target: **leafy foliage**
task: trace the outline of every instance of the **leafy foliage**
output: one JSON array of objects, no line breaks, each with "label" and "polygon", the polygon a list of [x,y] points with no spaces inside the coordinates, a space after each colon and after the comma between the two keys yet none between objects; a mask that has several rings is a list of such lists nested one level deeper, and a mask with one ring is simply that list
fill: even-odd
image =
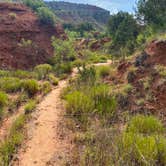
[{"label": "leafy foliage", "polygon": [[166,25],[166,9],[165,11],[166,4],[165,0],[158,0],[160,1],[152,0],[146,0],[148,1],[143,0],[139,0],[137,4],[137,15],[138,19],[142,22],[143,21],[144,23],[154,25],[158,27],[162,27],[164,30],[164,28]]},{"label": "leafy foliage", "polygon": [[124,12],[120,12],[116,14],[111,16],[108,25],[108,31],[111,36],[112,36],[113,40],[113,45],[112,47],[116,50],[120,50],[118,49],[122,47],[124,48],[128,48],[129,52],[133,52],[134,51],[134,47],[133,42],[137,37],[139,31],[138,26],[136,21],[133,17],[133,16],[128,13]]},{"label": "leafy foliage", "polygon": [[51,11],[46,7],[41,7],[37,9],[37,13],[40,19],[41,23],[50,25],[54,25],[55,21],[55,16],[53,12]]}]

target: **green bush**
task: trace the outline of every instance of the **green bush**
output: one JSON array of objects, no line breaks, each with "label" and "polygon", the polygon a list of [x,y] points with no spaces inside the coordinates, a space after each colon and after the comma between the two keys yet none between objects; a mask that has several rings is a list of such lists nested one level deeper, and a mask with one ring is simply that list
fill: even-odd
[{"label": "green bush", "polygon": [[35,72],[31,72],[22,70],[18,70],[14,71],[12,72],[11,70],[10,74],[11,72],[11,76],[16,77],[22,79],[29,78],[29,79],[33,78],[36,79],[37,78],[37,74]]},{"label": "green bush", "polygon": [[78,81],[81,83],[85,84],[89,86],[93,86],[96,82],[96,71],[94,67],[86,67],[84,64],[82,67],[78,68],[79,76]]},{"label": "green bush", "polygon": [[36,107],[36,101],[34,100],[30,100],[25,106],[24,111],[25,109],[25,114],[28,114],[32,112]]},{"label": "green bush", "polygon": [[67,62],[69,63],[62,63],[58,65],[58,64],[54,66],[54,70],[56,74],[56,75],[60,76],[64,74],[70,74],[72,71],[72,67],[71,63]]},{"label": "green bush", "polygon": [[6,93],[2,92],[0,92],[0,108],[2,108],[6,105],[8,101],[8,97]]},{"label": "green bush", "polygon": [[93,112],[94,108],[94,103],[92,99],[81,92],[77,91],[75,91],[71,93],[66,96],[67,104],[66,106],[68,113],[73,114],[73,115],[76,114],[84,113]]},{"label": "green bush", "polygon": [[31,8],[31,9],[35,11],[40,7],[46,6],[45,5],[43,1],[44,0],[22,0],[24,4]]},{"label": "green bush", "polygon": [[98,113],[105,115],[103,114],[108,114],[113,115],[115,112],[117,104],[116,100],[112,95],[111,97],[110,90],[109,86],[104,84],[102,84],[92,87],[88,93],[91,97],[93,100],[95,104],[95,108],[97,112],[100,112]]},{"label": "green bush", "polygon": [[20,115],[15,121],[12,125],[12,127],[11,127],[9,135],[3,143],[1,143],[0,148],[0,164],[5,166],[9,165],[10,160],[11,161],[13,153],[16,152],[17,147],[20,145],[23,139],[23,136],[22,131],[26,118],[24,115]]},{"label": "green bush", "polygon": [[53,74],[49,74],[48,78],[52,85],[57,86],[58,85],[58,81],[59,81]]},{"label": "green bush", "polygon": [[134,117],[133,117],[129,123],[127,129],[128,132],[138,133],[145,134],[159,134],[164,132],[164,128],[162,124],[157,118],[153,116],[148,116],[138,115]]},{"label": "green bush", "polygon": [[28,80],[23,80],[22,83],[22,87],[25,92],[27,92],[30,97],[35,95],[39,90],[39,86],[37,81],[33,79],[26,79]]},{"label": "green bush", "polygon": [[151,165],[165,165],[166,163],[166,140],[164,137],[160,136],[147,136],[145,137],[141,135],[130,133],[125,133],[122,138],[121,142],[119,142],[120,153],[118,154],[123,157],[122,160],[124,165],[132,165],[137,163],[137,164],[142,166]]},{"label": "green bush", "polygon": [[96,67],[98,73],[100,77],[105,78],[103,77],[109,76],[110,72],[110,67],[108,66],[100,66]]},{"label": "green bush", "polygon": [[51,90],[51,86],[49,82],[47,81],[45,81],[42,85],[41,90],[44,95],[48,94]]},{"label": "green bush", "polygon": [[40,19],[41,23],[46,24],[52,25],[52,27],[55,23],[55,17],[54,13],[50,10],[48,9],[50,8],[45,7],[41,7],[37,9],[37,14]]},{"label": "green bush", "polygon": [[21,90],[21,83],[20,79],[13,77],[1,77],[0,80],[0,89],[6,92],[10,92],[8,93],[12,92],[16,92],[20,90]]},{"label": "green bush", "polygon": [[52,71],[52,66],[48,64],[43,64],[36,66],[34,70],[37,74],[38,75],[38,79],[45,79],[49,73],[50,72]]}]

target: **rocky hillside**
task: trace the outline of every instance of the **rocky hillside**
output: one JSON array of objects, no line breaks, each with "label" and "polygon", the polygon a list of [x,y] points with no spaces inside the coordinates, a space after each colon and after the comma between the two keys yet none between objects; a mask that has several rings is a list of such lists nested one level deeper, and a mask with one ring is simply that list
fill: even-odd
[{"label": "rocky hillside", "polygon": [[64,2],[60,2],[50,1],[52,2],[47,2],[47,4],[50,8],[54,10],[57,16],[58,16],[64,21],[70,23],[76,23],[76,24],[84,22],[90,22],[94,24],[99,26],[99,24],[106,24],[108,20],[110,15],[109,11],[106,10],[95,6],[89,5],[72,3]]},{"label": "rocky hillside", "polygon": [[47,58],[53,54],[53,49],[51,46],[51,42],[50,40],[52,35],[59,36],[63,36],[63,30],[59,25],[55,28],[50,26],[42,25],[35,14],[28,8],[22,4],[14,3],[0,3],[0,59],[0,68],[21,68],[23,69],[32,67],[38,64],[46,62]]},{"label": "rocky hillside", "polygon": [[164,116],[164,120],[166,120],[166,84],[166,41],[164,40],[155,40],[150,43],[149,43],[144,51],[131,61],[132,60],[123,61],[119,64],[117,75],[116,73],[116,78],[112,78],[111,83],[112,84],[124,84],[129,83],[133,87],[131,93],[130,91],[129,96],[121,96],[119,97],[120,109],[125,110],[123,109],[127,109],[134,113],[147,113],[149,112],[158,115]]}]

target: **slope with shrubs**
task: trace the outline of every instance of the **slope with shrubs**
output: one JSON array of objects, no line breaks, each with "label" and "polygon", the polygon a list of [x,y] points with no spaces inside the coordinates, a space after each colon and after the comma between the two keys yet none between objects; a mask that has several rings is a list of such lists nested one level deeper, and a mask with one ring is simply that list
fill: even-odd
[{"label": "slope with shrubs", "polygon": [[166,102],[165,95],[166,91],[165,76],[165,52],[166,44],[165,40],[161,40],[161,35],[160,38],[147,45],[143,51],[130,58],[126,58],[126,60],[115,61],[111,66],[105,66],[87,67],[84,65],[78,69],[79,73],[78,78],[70,80],[69,85],[62,94],[62,96],[66,101],[66,125],[74,134],[73,142],[76,144],[71,157],[71,164],[92,165],[164,165],[166,164],[165,151],[166,146],[165,127],[166,114],[165,113]]},{"label": "slope with shrubs", "polygon": [[18,70],[14,71],[0,70],[0,116],[1,130],[0,134],[1,136],[0,141],[1,139],[0,150],[0,165],[8,165],[13,157],[13,153],[15,153],[17,149],[24,139],[24,130],[23,130],[25,123],[29,122],[30,115],[35,109],[37,104],[43,97],[45,95],[51,91],[53,87],[58,85],[58,80],[52,70],[52,66],[48,64],[41,64],[43,65],[36,66],[33,71],[28,71]]}]

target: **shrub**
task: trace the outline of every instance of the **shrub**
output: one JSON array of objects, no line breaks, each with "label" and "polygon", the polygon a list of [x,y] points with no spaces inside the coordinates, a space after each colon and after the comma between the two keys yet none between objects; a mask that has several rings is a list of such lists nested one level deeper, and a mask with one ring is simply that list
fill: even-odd
[{"label": "shrub", "polygon": [[11,76],[16,77],[22,79],[29,78],[29,79],[33,78],[36,79],[37,78],[37,74],[35,72],[31,72],[22,70],[15,70],[17,71],[12,71],[14,72],[10,71],[11,75]]},{"label": "shrub", "polygon": [[36,101],[34,100],[30,100],[25,106],[24,111],[25,109],[25,114],[28,114],[32,112],[36,107]]},{"label": "shrub", "polygon": [[15,20],[17,18],[17,14],[15,13],[9,13],[9,18],[12,18],[10,19]]},{"label": "shrub", "polygon": [[24,4],[31,8],[31,9],[35,11],[40,7],[46,6],[45,5],[43,1],[44,0],[22,0]]},{"label": "shrub", "polygon": [[73,42],[69,40],[61,41],[63,40],[57,39],[54,37],[52,39],[52,45],[54,49],[54,56],[51,61],[52,61],[51,63],[55,65],[58,65],[62,63],[62,64],[66,62],[66,63],[69,62],[74,61],[76,56],[76,52],[74,48]]},{"label": "shrub", "polygon": [[94,109],[94,103],[92,99],[81,92],[77,91],[74,91],[74,92],[67,95],[66,98],[67,102],[67,106],[66,107],[68,112],[74,115],[75,114],[85,113],[92,112]]},{"label": "shrub", "polygon": [[20,43],[18,43],[18,46],[21,47],[28,47],[32,46],[32,41],[31,40],[27,40],[23,38],[22,38]]},{"label": "shrub", "polygon": [[99,85],[92,87],[90,91],[89,90],[89,94],[94,101],[95,105],[95,107],[97,111],[98,112],[102,114],[108,114],[113,115],[115,111],[117,103],[116,102],[115,98],[111,96],[110,91],[110,90],[109,86],[102,84],[100,85]]},{"label": "shrub", "polygon": [[1,77],[0,80],[0,89],[6,92],[10,92],[8,93],[12,92],[16,92],[20,90],[21,90],[21,83],[20,79],[13,77]]},{"label": "shrub", "polygon": [[0,108],[2,108],[6,105],[8,101],[8,97],[6,93],[2,92],[0,92]]},{"label": "shrub", "polygon": [[49,74],[48,78],[49,80],[52,84],[52,85],[57,86],[58,84],[58,80],[53,74]]},{"label": "shrub", "polygon": [[144,166],[149,165],[165,165],[166,163],[166,156],[165,158],[166,150],[166,140],[164,137],[160,136],[148,136],[144,137],[144,136],[131,133],[125,133],[120,143],[118,144],[122,145],[118,147],[120,147],[120,156],[123,156],[123,164],[126,165],[132,165],[138,163],[136,164]]},{"label": "shrub", "polygon": [[87,85],[92,86],[96,83],[96,71],[94,67],[86,67],[84,64],[82,67],[78,68],[79,73],[79,77],[78,81],[81,81],[79,82]]},{"label": "shrub", "polygon": [[129,123],[127,129],[128,132],[138,133],[147,134],[157,134],[162,133],[164,132],[164,128],[161,122],[156,118],[152,116],[148,116],[138,115],[134,117],[133,117]]},{"label": "shrub", "polygon": [[60,76],[64,74],[70,74],[72,70],[72,66],[69,62],[67,63],[63,63],[58,65],[58,64],[54,66],[54,70],[57,75]]},{"label": "shrub", "polygon": [[41,7],[37,9],[37,15],[39,16],[41,23],[46,24],[52,25],[52,27],[55,23],[55,17],[54,13],[50,10],[48,9],[50,8],[45,7]]},{"label": "shrub", "polygon": [[45,79],[49,73],[50,72],[52,71],[52,66],[48,64],[43,64],[36,66],[35,69],[34,69],[38,76],[38,79]]},{"label": "shrub", "polygon": [[25,92],[27,92],[30,97],[35,95],[38,91],[39,90],[39,86],[37,81],[33,79],[29,79],[22,81],[22,87]]},{"label": "shrub", "polygon": [[51,86],[49,82],[47,81],[46,81],[42,84],[41,90],[45,96],[47,94],[51,91]]},{"label": "shrub", "polygon": [[103,77],[109,76],[110,72],[110,67],[108,66],[99,66],[98,68],[97,66],[97,71],[100,77],[105,78]]},{"label": "shrub", "polygon": [[13,154],[16,150],[16,149],[21,143],[23,139],[23,137],[22,130],[26,119],[24,115],[20,115],[15,121],[12,125],[12,127],[11,127],[9,135],[3,143],[1,144],[0,149],[0,164],[3,165],[9,165],[9,163],[11,159]]},{"label": "shrub", "polygon": [[166,67],[162,65],[156,65],[155,68],[157,72],[158,72],[161,77],[166,78]]}]

